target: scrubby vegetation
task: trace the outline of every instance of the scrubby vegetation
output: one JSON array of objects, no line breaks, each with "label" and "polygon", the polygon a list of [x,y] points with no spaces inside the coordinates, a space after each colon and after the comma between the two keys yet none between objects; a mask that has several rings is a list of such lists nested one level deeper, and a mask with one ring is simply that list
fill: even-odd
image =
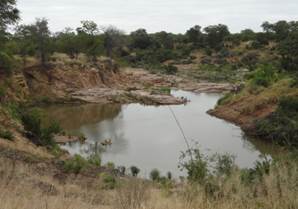
[{"label": "scrubby vegetation", "polygon": [[42,127],[41,117],[41,113],[36,110],[26,110],[21,112],[20,111],[21,120],[27,133],[27,135],[35,144],[45,146],[54,147],[56,144],[53,138],[55,133],[56,134],[57,134],[61,132],[61,128],[60,128],[59,124],[55,123],[56,122],[51,123],[48,127]]},{"label": "scrubby vegetation", "polygon": [[269,139],[274,142],[289,146],[298,146],[298,97],[285,97],[280,100],[277,110],[269,116],[264,119],[260,120],[256,123],[256,133],[259,137],[263,137]]},{"label": "scrubby vegetation", "polygon": [[[15,26],[19,18],[19,12],[15,6],[15,0],[1,0],[0,5],[0,107],[9,113],[9,118],[22,123],[22,128],[10,122],[0,127],[0,137],[13,142],[3,141],[9,144],[14,142],[15,132],[30,139],[36,145],[46,147],[57,159],[61,150],[54,140],[54,135],[60,133],[61,129],[56,122],[45,126],[41,121],[42,115],[37,110],[21,107],[18,101],[10,101],[8,92],[16,89],[10,87],[9,80],[15,74],[33,65],[37,65],[39,70],[47,71],[53,63],[57,64],[64,58],[71,67],[75,65],[90,68],[95,67],[99,56],[108,56],[127,66],[141,67],[155,73],[183,76],[196,80],[237,83],[239,87],[218,101],[218,106],[228,106],[227,114],[249,125],[248,129],[253,135],[293,148],[298,147],[298,21],[279,21],[275,23],[265,22],[262,26],[264,32],[255,32],[249,29],[244,30],[239,33],[231,33],[226,25],[220,24],[202,28],[198,25],[191,28],[184,34],[173,34],[164,31],[150,34],[143,28],[127,34],[113,26],[103,28],[92,21],[82,21],[80,26],[75,29],[68,29],[55,33],[48,28],[48,20],[41,18],[28,25],[18,25],[8,31],[8,27]],[[291,209],[298,208],[297,163],[297,153],[292,153],[272,159],[265,158],[255,164],[254,168],[242,169],[235,165],[234,157],[228,154],[209,157],[202,154],[199,149],[195,148],[182,153],[180,168],[186,172],[187,180],[177,183],[170,172],[164,177],[156,168],[149,173],[152,181],[137,179],[141,169],[135,166],[130,167],[131,176],[125,176],[125,166],[117,170],[114,163],[110,162],[103,166],[99,155],[93,155],[86,159],[78,155],[56,162],[51,162],[50,166],[55,165],[55,177],[63,180],[58,174],[80,177],[89,179],[83,189],[96,185],[93,196],[81,194],[82,186],[78,191],[64,192],[65,187],[60,188],[61,196],[58,192],[53,195],[44,194],[40,199],[40,191],[36,196],[24,189],[15,185],[30,175],[20,172],[18,176],[14,176],[16,159],[13,160],[11,171],[8,178],[2,178],[8,169],[0,169],[0,203],[5,202],[5,208],[17,208],[21,205],[25,208],[56,208],[69,201],[68,208],[95,208],[99,200],[112,207],[125,209],[150,208],[204,208],[208,209],[227,208],[284,208]],[[157,87],[152,89],[151,94],[170,94],[170,87]],[[50,97],[40,97],[35,101],[43,103],[51,103]],[[43,172],[41,163],[31,163],[30,167],[37,165],[38,175]],[[92,64],[85,66],[80,60],[81,55],[87,58],[87,62]],[[99,195],[108,191],[108,198],[104,199]],[[15,205],[16,199],[8,196],[18,197],[19,205]],[[38,187],[47,187],[43,182]],[[85,174],[90,169],[93,173]],[[18,159],[26,161],[30,158]],[[100,187],[95,183],[101,182]],[[14,178],[16,184],[11,183]],[[71,184],[77,184],[74,180]]]},{"label": "scrubby vegetation", "polygon": [[14,137],[12,132],[8,130],[4,130],[0,129],[0,137],[11,141],[11,139],[12,141]]}]

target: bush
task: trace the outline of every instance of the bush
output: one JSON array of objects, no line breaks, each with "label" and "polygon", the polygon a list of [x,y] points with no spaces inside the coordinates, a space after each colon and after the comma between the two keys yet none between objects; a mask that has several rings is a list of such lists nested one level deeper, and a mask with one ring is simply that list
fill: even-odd
[{"label": "bush", "polygon": [[0,128],[0,138],[6,139],[12,141],[14,137],[12,132],[8,130],[1,130]]},{"label": "bush", "polygon": [[171,172],[167,172],[167,178],[170,180],[172,180],[172,173]]},{"label": "bush", "polygon": [[6,92],[6,88],[5,88],[2,86],[0,86],[0,101],[2,101],[2,100],[5,96]]},{"label": "bush", "polygon": [[178,69],[176,66],[169,64],[171,65],[165,65],[164,68],[166,74],[173,75],[177,73]]},{"label": "bush", "polygon": [[102,180],[104,184],[104,188],[107,189],[114,189],[116,186],[117,182],[114,176],[111,175],[107,173],[103,173],[101,176]]},{"label": "bush", "polygon": [[155,169],[153,169],[150,173],[150,179],[153,181],[158,181],[160,178],[160,174],[159,170]]},{"label": "bush", "polygon": [[75,155],[72,159],[66,160],[64,163],[64,169],[66,172],[78,174],[79,172],[87,166],[88,166],[88,161],[81,156],[79,155]]},{"label": "bush", "polygon": [[138,173],[139,175],[140,169],[139,168],[135,166],[131,166],[130,168],[132,176],[137,177]]},{"label": "bush", "polygon": [[187,174],[188,180],[192,182],[197,182],[201,184],[204,183],[205,179],[207,178],[208,174],[207,160],[205,156],[201,154],[200,150],[198,148],[194,148],[182,153],[180,157],[180,161],[179,168],[182,170],[186,170]]},{"label": "bush", "polygon": [[260,86],[267,87],[278,80],[278,76],[276,68],[272,65],[268,65],[262,65],[257,68],[250,77],[251,77],[251,84],[254,86]]},{"label": "bush", "polygon": [[101,165],[101,158],[98,154],[94,154],[94,155],[89,156],[88,161],[89,164],[94,165],[100,167]]},{"label": "bush", "polygon": [[268,175],[270,171],[271,164],[272,164],[271,160],[270,160],[265,157],[262,161],[257,161],[255,162],[255,166],[252,168],[247,169],[242,169],[240,175],[240,179],[243,184],[248,185],[252,184],[253,182],[260,181],[264,175]]},{"label": "bush", "polygon": [[298,97],[287,97],[281,99],[278,107],[276,111],[267,117],[256,122],[256,135],[259,137],[268,139],[276,143],[284,145],[293,146],[298,146],[298,109],[297,111],[298,105]]},{"label": "bush", "polygon": [[232,93],[228,93],[226,94],[217,101],[217,105],[221,105],[225,104],[229,101],[230,101],[231,98],[233,94]]},{"label": "bush", "polygon": [[217,154],[212,157],[211,160],[211,161],[215,163],[214,167],[214,171],[217,176],[230,176],[230,175],[232,172],[232,170],[235,166],[235,156],[231,155],[227,153],[222,155]]},{"label": "bush", "polygon": [[32,111],[27,111],[21,112],[21,119],[25,129],[28,133],[28,136],[35,144],[44,146],[48,146],[52,147],[56,144],[54,140],[54,134],[57,134],[62,131],[58,123],[53,122],[47,127],[43,128],[41,122],[41,115],[39,111],[35,110],[30,110]]},{"label": "bush", "polygon": [[0,50],[0,73],[1,71],[7,74],[10,74],[11,72],[12,67],[13,69],[13,58],[7,54],[8,53],[2,52]]},{"label": "bush", "polygon": [[112,162],[108,162],[106,165],[107,168],[111,169],[115,169],[115,164]]}]

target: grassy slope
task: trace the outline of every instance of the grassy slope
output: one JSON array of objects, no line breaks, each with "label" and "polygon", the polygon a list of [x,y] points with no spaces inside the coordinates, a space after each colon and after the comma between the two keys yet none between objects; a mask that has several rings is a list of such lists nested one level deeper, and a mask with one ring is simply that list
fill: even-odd
[{"label": "grassy slope", "polygon": [[253,89],[249,86],[242,90],[240,93],[231,95],[227,98],[221,100],[223,101],[213,110],[209,111],[210,114],[234,123],[240,126],[245,129],[253,128],[255,120],[264,118],[276,110],[278,103],[280,98],[288,96],[298,97],[298,88],[290,88],[290,79],[282,79],[267,88],[260,87],[257,89]]}]

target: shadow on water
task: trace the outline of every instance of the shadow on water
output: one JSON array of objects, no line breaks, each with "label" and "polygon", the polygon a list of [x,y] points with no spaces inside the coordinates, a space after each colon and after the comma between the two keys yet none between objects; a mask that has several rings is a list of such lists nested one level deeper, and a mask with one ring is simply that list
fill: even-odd
[{"label": "shadow on water", "polygon": [[[164,106],[157,107],[153,106],[144,106],[139,104],[119,105],[106,104],[106,105],[93,104],[74,106],[65,105],[53,106],[44,108],[46,115],[46,121],[53,119],[59,122],[66,131],[79,132],[84,134],[87,138],[86,143],[82,144],[78,143],[74,143],[62,146],[72,154],[79,154],[86,156],[95,153],[101,153],[103,163],[110,161],[118,165],[122,165],[127,167],[135,165],[141,168],[143,177],[147,175],[153,168],[157,168],[164,174],[168,171],[173,172],[174,176],[178,177],[181,173],[177,167],[181,151],[186,150],[186,145],[168,107]],[[221,153],[230,153],[236,156],[236,163],[241,167],[248,167],[252,166],[256,160],[260,159],[260,155],[274,155],[277,149],[274,145],[257,140],[250,139],[246,137],[239,127],[217,118],[208,115],[206,111],[214,107],[221,96],[220,94],[198,94],[182,91],[173,91],[172,93],[177,96],[184,96],[192,101],[186,105],[174,105],[172,108],[180,122],[187,138],[194,143],[198,143],[200,147],[206,154]],[[112,146],[104,147],[99,143],[106,139],[112,139]]]},{"label": "shadow on water", "polygon": [[52,120],[52,121],[56,121],[60,124],[63,129],[72,131],[77,130],[84,125],[89,124],[95,124],[105,120],[111,120],[117,116],[121,111],[121,104],[110,104],[106,105],[94,104],[86,104],[84,105],[53,105],[48,107],[42,108],[46,115],[44,123],[47,123]]}]

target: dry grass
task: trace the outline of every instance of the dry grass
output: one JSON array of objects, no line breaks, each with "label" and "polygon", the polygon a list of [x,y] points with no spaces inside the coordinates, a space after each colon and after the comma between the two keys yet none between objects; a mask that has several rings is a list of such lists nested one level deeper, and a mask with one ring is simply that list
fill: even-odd
[{"label": "dry grass", "polygon": [[296,160],[281,160],[272,165],[270,173],[264,176],[248,185],[243,184],[240,178],[241,174],[240,170],[235,169],[230,177],[226,178],[216,178],[211,181],[216,186],[214,190],[206,190],[206,186],[202,185],[176,185],[170,195],[165,197],[160,188],[152,183],[132,178],[123,180],[117,188],[113,190],[108,190],[100,189],[100,179],[95,178],[90,182],[81,177],[70,176],[69,180],[66,180],[62,183],[53,177],[54,172],[51,167],[40,164],[29,164],[19,161],[15,161],[5,158],[0,158],[0,209],[100,209],[177,209],[254,209],[268,208],[279,209],[294,209],[298,208],[298,166]]}]

